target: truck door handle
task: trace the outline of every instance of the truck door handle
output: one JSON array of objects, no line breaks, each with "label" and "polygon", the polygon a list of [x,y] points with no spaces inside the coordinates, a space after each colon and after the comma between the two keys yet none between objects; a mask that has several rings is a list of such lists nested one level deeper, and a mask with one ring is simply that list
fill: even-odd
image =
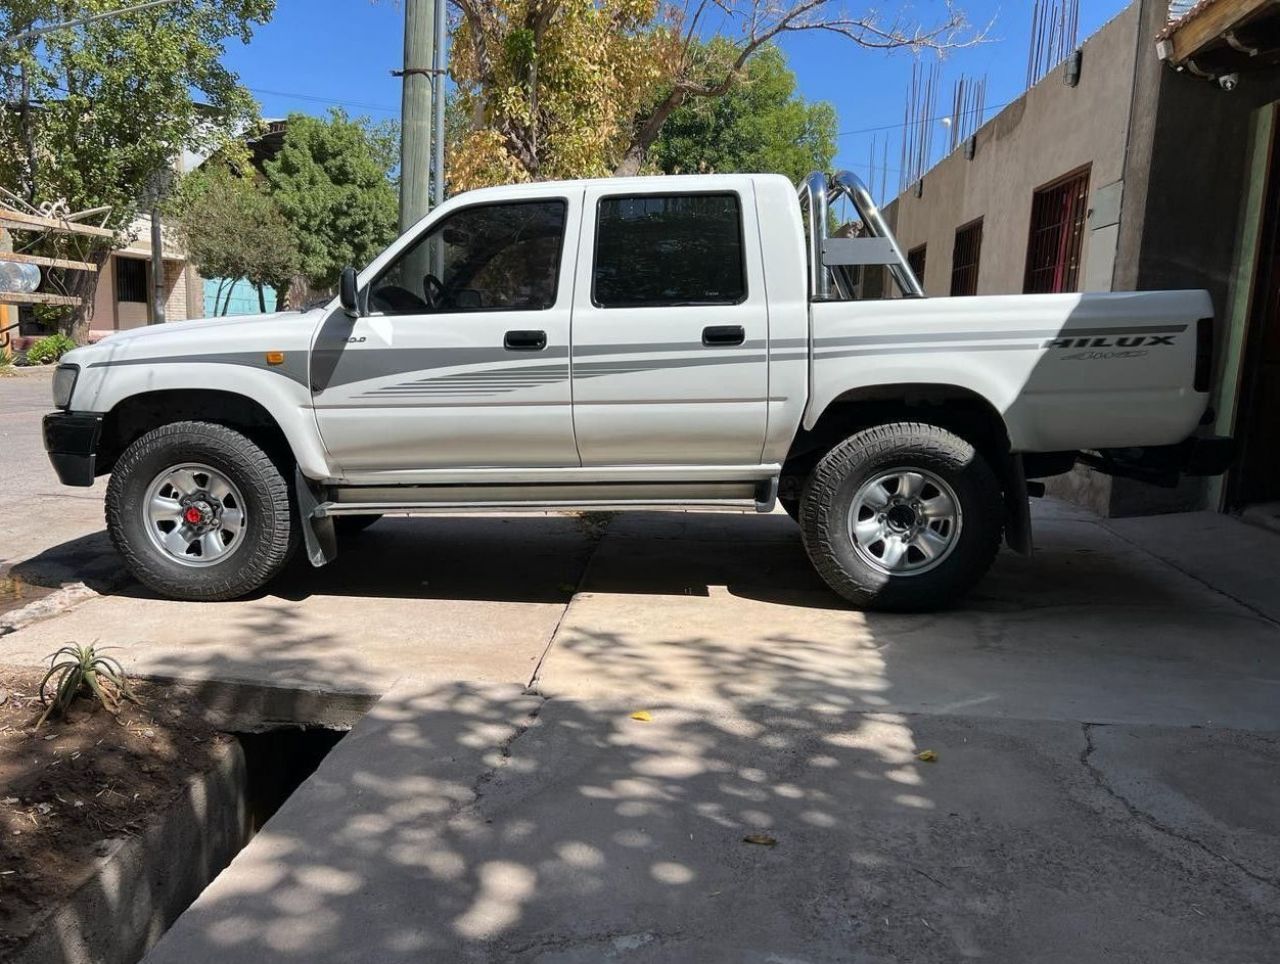
[{"label": "truck door handle", "polygon": [[547,336],[545,330],[512,330],[506,332],[504,339],[504,348],[508,350],[533,351],[539,351],[545,349],[547,342]]},{"label": "truck door handle", "polygon": [[712,326],[704,328],[702,334],[702,345],[707,346],[727,346],[742,345],[745,340],[745,330],[743,326],[737,325],[728,325],[724,326]]}]

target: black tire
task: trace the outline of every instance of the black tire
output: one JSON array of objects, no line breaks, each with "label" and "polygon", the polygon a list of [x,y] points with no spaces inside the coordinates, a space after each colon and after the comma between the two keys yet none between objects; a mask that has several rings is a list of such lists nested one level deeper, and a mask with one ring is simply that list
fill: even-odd
[{"label": "black tire", "polygon": [[[818,464],[807,483],[801,504],[801,528],[806,551],[819,574],[837,593],[861,608],[895,611],[927,611],[945,607],[963,596],[986,574],[999,548],[1004,527],[1005,511],[1001,486],[990,466],[971,444],[940,427],[919,423],[894,423],[863,430],[832,449]],[[922,470],[942,480],[951,488],[960,507],[960,522],[949,554],[927,571],[895,574],[872,565],[858,552],[848,524],[857,491],[879,475],[896,470]]]},{"label": "black tire", "polygon": [[788,516],[796,523],[800,522],[800,499],[785,498],[780,496],[778,502]]},{"label": "black tire", "polygon": [[338,537],[343,538],[355,537],[381,519],[381,515],[340,515],[334,517],[335,530]]},{"label": "black tire", "polygon": [[[119,457],[110,479],[106,499],[106,521],[111,538],[133,575],[152,590],[170,598],[193,601],[217,601],[239,598],[264,586],[284,568],[297,546],[300,534],[289,486],[282,471],[258,445],[235,430],[215,423],[184,421],[163,426],[140,437]],[[224,560],[196,567],[182,563],[153,543],[143,516],[143,504],[150,486],[166,469],[185,463],[199,463],[220,472],[241,491],[247,520],[236,547]]]}]

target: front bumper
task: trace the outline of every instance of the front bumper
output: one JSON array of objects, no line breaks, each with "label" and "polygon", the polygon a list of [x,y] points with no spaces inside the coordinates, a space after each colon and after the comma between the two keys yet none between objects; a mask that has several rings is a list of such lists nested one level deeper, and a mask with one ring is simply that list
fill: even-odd
[{"label": "front bumper", "polygon": [[45,416],[43,420],[43,435],[45,448],[58,478],[64,485],[88,487],[94,484],[98,443],[101,433],[103,418],[102,414],[57,412]]}]

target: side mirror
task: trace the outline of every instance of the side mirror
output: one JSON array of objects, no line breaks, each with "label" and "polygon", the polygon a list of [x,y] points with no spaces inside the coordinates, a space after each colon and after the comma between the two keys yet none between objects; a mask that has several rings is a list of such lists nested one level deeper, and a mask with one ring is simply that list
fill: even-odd
[{"label": "side mirror", "polygon": [[341,306],[346,314],[353,319],[359,317],[358,293],[357,288],[357,275],[354,267],[348,266],[341,270],[339,288],[339,298]]}]

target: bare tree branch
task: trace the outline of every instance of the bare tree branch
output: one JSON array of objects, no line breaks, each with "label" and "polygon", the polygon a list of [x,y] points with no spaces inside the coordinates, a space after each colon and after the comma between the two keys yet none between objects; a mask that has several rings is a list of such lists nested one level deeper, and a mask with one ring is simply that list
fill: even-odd
[{"label": "bare tree branch", "polygon": [[[680,70],[672,79],[669,93],[647,115],[637,118],[633,137],[614,173],[629,176],[639,172],[650,147],[656,141],[667,118],[690,98],[713,98],[723,96],[740,80],[748,61],[760,48],[784,34],[805,31],[835,33],[864,48],[930,50],[937,53],[981,43],[986,31],[969,31],[967,20],[952,0],[945,0],[943,15],[932,25],[905,22],[901,17],[884,23],[874,12],[855,17],[838,8],[835,0],[685,0],[685,7],[672,9],[666,15],[683,37],[684,53]],[[699,43],[698,27],[709,3],[714,3],[732,28],[718,35],[728,40],[735,55],[717,77],[699,76],[692,55]]]}]

